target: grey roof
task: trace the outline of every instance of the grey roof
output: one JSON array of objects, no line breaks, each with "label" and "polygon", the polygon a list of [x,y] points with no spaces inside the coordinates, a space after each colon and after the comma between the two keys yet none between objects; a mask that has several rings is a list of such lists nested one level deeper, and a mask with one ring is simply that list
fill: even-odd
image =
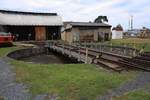
[{"label": "grey roof", "polygon": [[26,14],[30,15],[28,14],[33,15],[55,15],[53,16],[57,15],[57,13],[53,13],[43,12],[31,12],[25,11],[27,12],[20,11],[16,11],[10,10],[12,11],[8,10],[0,10],[0,12],[4,13],[15,14]]},{"label": "grey roof", "polygon": [[17,12],[11,11],[13,12],[9,11],[1,11],[0,9],[0,25],[23,25],[21,26],[26,25],[24,26],[28,25],[31,26],[29,25],[34,26],[61,26],[63,25],[62,18],[56,14],[54,13],[35,13],[29,12],[31,13],[25,12]]},{"label": "grey roof", "polygon": [[111,27],[111,25],[103,23],[98,23],[86,22],[71,22],[69,23],[73,26],[91,26],[95,27],[93,26],[97,27],[95,26],[107,27]]}]

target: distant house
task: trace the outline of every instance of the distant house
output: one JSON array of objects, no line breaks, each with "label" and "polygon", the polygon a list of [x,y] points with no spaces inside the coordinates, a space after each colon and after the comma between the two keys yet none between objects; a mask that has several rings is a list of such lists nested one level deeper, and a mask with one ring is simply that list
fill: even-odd
[{"label": "distant house", "polygon": [[98,23],[86,22],[66,22],[65,21],[64,26],[62,30],[62,35],[61,33],[62,40],[66,41],[70,43],[75,42],[94,42],[103,41],[107,41],[111,39],[111,25],[106,24],[102,23]]},{"label": "distant house", "polygon": [[143,29],[134,29],[125,31],[124,36],[124,38],[146,38],[144,39],[149,38],[150,38],[150,29],[145,27],[141,28]]},{"label": "distant house", "polygon": [[143,29],[142,29],[139,37],[142,38],[150,38],[150,29],[143,27]]},{"label": "distant house", "polygon": [[140,33],[141,33],[141,29],[133,29],[131,30],[126,30],[124,33],[124,38],[135,38],[139,37]]},{"label": "distant house", "polygon": [[118,25],[112,29],[112,39],[123,39],[123,28],[120,24]]},{"label": "distant house", "polygon": [[32,40],[41,41],[53,39],[60,39],[61,35],[61,28],[63,24],[62,22],[62,18],[55,13],[42,13],[32,12],[28,12],[12,11],[0,10],[0,31],[2,31],[9,32],[16,36],[17,40],[20,41],[25,41]]}]

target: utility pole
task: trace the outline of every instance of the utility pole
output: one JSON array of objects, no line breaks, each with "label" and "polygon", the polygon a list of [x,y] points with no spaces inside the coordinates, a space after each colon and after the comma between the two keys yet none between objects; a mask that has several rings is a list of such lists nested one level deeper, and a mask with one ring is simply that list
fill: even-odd
[{"label": "utility pole", "polygon": [[130,26],[131,22],[130,18],[129,16],[128,28],[129,31],[130,29],[130,28],[131,24]]},{"label": "utility pole", "polygon": [[133,16],[131,15],[129,19],[129,30],[133,30]]},{"label": "utility pole", "polygon": [[133,16],[131,16],[131,30],[133,30]]}]

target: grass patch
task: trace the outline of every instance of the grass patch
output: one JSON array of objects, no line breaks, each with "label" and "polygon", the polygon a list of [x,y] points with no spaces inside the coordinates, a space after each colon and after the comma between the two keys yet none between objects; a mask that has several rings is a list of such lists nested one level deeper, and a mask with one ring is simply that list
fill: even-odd
[{"label": "grass patch", "polygon": [[19,47],[17,47],[13,46],[15,47],[10,47],[0,48],[0,57],[4,57],[5,56],[9,53],[11,52],[19,49]]},{"label": "grass patch", "polygon": [[0,100],[4,100],[4,98],[0,96]]},{"label": "grass patch", "polygon": [[146,39],[134,38],[130,38],[126,39],[116,39],[112,40],[112,42],[116,42],[125,43],[150,43],[150,39]]},{"label": "grass patch", "polygon": [[111,40],[110,44],[111,43],[114,45],[122,45],[120,46],[126,45],[130,47],[134,47],[134,44],[137,49],[142,49],[142,48],[145,44],[146,46],[144,49],[144,51],[149,52],[150,52],[150,39],[146,39],[134,38],[131,38],[127,39],[121,39]]},{"label": "grass patch", "polygon": [[147,92],[143,90],[139,90],[131,92],[130,92],[124,95],[119,97],[116,97],[112,100],[150,100],[150,92]]},{"label": "grass patch", "polygon": [[[71,64],[68,65],[64,64],[56,65],[58,64],[49,65],[31,64],[20,61],[12,60],[10,63],[14,66],[14,70],[16,73],[16,78],[17,82],[25,83],[30,86],[30,91],[35,95],[46,93],[51,94],[57,94],[60,96],[60,100],[93,100],[98,96],[103,94],[110,89],[118,87],[118,85],[122,84],[127,81],[134,78],[136,76],[134,72],[126,72],[121,74],[113,72],[111,73],[95,67],[94,65],[90,65],[78,64],[77,65]],[[9,47],[7,48],[0,48],[0,57],[4,57],[5,56],[10,52],[20,49],[22,48],[18,47]]]},{"label": "grass patch", "polygon": [[135,74],[135,72],[126,72],[121,74],[113,72],[111,73],[95,67],[95,65],[91,65],[77,64],[78,65],[70,64],[68,65],[64,64],[56,65],[58,64],[49,65],[29,64],[19,61],[12,61],[11,64],[15,66],[15,68],[17,79],[18,82],[22,82],[27,84],[30,85],[30,90],[34,95],[46,93],[53,94],[57,94],[60,96],[60,100],[93,100],[98,96],[103,94],[108,90],[114,88],[115,88],[119,85],[129,80],[134,78]]}]

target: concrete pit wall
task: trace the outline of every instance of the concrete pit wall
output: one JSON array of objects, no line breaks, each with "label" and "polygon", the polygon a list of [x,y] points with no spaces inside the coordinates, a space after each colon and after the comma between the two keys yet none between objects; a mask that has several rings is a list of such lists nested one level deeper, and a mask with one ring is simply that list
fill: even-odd
[{"label": "concrete pit wall", "polygon": [[25,49],[17,50],[8,54],[7,56],[14,59],[18,59],[17,60],[21,58],[25,58],[37,55],[41,54],[46,53],[47,49],[46,51],[46,48],[27,48],[29,49]]}]

